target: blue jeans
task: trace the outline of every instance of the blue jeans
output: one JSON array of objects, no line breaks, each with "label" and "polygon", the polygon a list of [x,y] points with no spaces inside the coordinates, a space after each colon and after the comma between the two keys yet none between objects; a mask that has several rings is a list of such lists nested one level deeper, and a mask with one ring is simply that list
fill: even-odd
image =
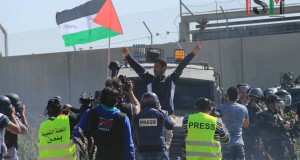
[{"label": "blue jeans", "polygon": [[222,146],[222,160],[245,160],[245,154],[243,145],[238,145],[234,146]]},{"label": "blue jeans", "polygon": [[136,159],[139,160],[169,160],[168,153],[167,151],[163,152],[136,152]]}]

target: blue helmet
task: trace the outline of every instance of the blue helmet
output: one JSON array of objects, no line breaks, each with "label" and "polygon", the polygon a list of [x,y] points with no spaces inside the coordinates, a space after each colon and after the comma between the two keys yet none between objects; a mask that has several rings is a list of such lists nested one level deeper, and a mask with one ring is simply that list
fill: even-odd
[{"label": "blue helmet", "polygon": [[263,93],[261,89],[259,88],[251,88],[248,94],[248,96],[252,96],[258,98],[262,98],[263,97]]},{"label": "blue helmet", "polygon": [[149,107],[152,108],[156,108],[158,107],[160,103],[158,97],[155,93],[151,92],[146,92],[148,93],[144,93],[142,96],[141,101],[141,108]]}]

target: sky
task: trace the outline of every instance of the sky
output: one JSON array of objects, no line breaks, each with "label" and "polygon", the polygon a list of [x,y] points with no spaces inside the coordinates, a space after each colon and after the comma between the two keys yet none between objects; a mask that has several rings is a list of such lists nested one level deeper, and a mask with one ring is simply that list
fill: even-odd
[{"label": "sky", "polygon": [[[66,9],[71,9],[89,0],[28,0],[24,1],[16,0],[3,0],[0,4],[0,23],[5,29],[8,34],[8,50],[9,56],[32,54],[37,54],[58,52],[73,51],[74,47],[65,47],[57,26],[55,18],[56,12],[60,12]],[[149,33],[142,22],[145,21],[147,25],[154,34],[153,44],[174,43],[179,40],[179,32],[178,27],[180,22],[179,11],[179,0],[112,0],[117,13],[120,19],[124,34],[113,38],[111,44],[111,48],[126,46],[131,46],[135,44],[150,44],[150,37]],[[189,8],[194,13],[204,12],[209,10],[214,12],[216,8],[216,1],[218,6],[222,6],[225,11],[233,8],[238,9],[245,9],[245,0],[182,0]],[[82,45],[76,45],[76,48],[86,50],[91,48],[98,49],[108,48],[108,40],[105,39]],[[0,32],[0,52],[4,53],[4,36]],[[288,3],[295,3],[300,0],[289,0]],[[195,29],[195,24],[190,24],[191,29]],[[268,3],[269,0],[263,0]],[[221,12],[217,6],[218,12]],[[167,35],[167,32],[172,33]]]},{"label": "sky", "polygon": [[[65,9],[70,9],[86,2],[88,0],[28,0],[24,1],[16,0],[2,0],[0,6],[0,24],[7,30],[8,34],[12,34],[29,31],[57,27],[55,20],[55,13],[61,11]],[[122,16],[140,13],[143,12],[148,12],[168,8],[179,7],[179,0],[112,0],[113,3],[117,12],[118,16]]]}]

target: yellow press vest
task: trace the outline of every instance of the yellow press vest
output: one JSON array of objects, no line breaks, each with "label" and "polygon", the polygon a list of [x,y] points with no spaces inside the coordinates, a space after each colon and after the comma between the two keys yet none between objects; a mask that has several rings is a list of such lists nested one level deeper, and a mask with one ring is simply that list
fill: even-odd
[{"label": "yellow press vest", "polygon": [[189,115],[188,119],[187,128],[188,132],[187,136],[185,140],[186,148],[186,159],[189,160],[221,160],[222,158],[221,147],[220,142],[215,140],[214,137],[217,125],[217,118],[201,112],[198,113]]},{"label": "yellow press vest", "polygon": [[38,145],[39,151],[39,159],[42,160],[76,160],[76,146],[72,141],[70,138],[71,133],[70,132],[69,116],[60,115],[53,120],[48,120],[43,122],[40,126],[39,133],[38,132],[39,141]]}]

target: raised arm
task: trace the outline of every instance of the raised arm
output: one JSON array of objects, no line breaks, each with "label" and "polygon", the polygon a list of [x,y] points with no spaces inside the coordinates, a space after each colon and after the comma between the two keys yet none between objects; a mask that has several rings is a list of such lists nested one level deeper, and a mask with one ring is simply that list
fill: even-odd
[{"label": "raised arm", "polygon": [[15,110],[13,106],[12,108],[11,119],[11,123],[8,124],[6,129],[14,134],[16,134],[16,135],[21,133],[20,125],[19,124],[15,118]]},{"label": "raised arm", "polygon": [[129,81],[129,87],[128,94],[130,103],[134,105],[135,109],[134,115],[137,115],[140,111],[140,107],[141,109],[140,105],[139,101],[138,101],[133,92],[133,86],[132,81]]},{"label": "raised arm", "polygon": [[28,127],[28,123],[25,115],[26,111],[26,107],[23,103],[22,105],[22,108],[20,116],[21,118],[22,123],[27,127]]},{"label": "raised arm", "polygon": [[196,55],[200,54],[200,53],[202,46],[202,42],[198,41],[197,41],[194,48],[192,52],[187,55],[181,63],[179,63],[179,64],[175,70],[171,75],[171,79],[174,81],[176,81],[182,73],[183,69],[187,66],[194,57]]},{"label": "raised arm", "polygon": [[122,49],[122,53],[123,57],[127,60],[129,64],[139,76],[142,80],[148,84],[152,82],[152,81],[155,77],[155,76],[146,71],[145,68],[144,68],[134,59],[129,55],[129,51],[128,48],[124,47]]}]

